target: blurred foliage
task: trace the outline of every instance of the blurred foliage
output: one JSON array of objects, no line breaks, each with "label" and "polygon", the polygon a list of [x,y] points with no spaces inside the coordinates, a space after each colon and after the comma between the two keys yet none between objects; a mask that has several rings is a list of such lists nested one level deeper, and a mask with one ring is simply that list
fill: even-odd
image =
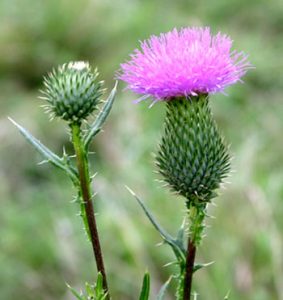
[{"label": "blurred foliage", "polygon": [[[138,44],[138,40],[181,26],[210,25],[214,32],[221,31],[231,35],[235,41],[235,47],[249,53],[251,62],[257,67],[244,78],[245,84],[239,84],[226,90],[230,97],[215,94],[211,100],[212,109],[235,157],[230,182],[215,201],[217,207],[211,206],[211,213],[217,219],[209,219],[206,237],[198,254],[198,262],[216,261],[213,265],[196,273],[194,288],[200,293],[200,299],[223,299],[227,291],[231,290],[230,299],[252,300],[283,299],[283,260],[282,256],[283,214],[283,144],[282,140],[283,112],[282,98],[283,78],[282,74],[283,62],[283,0],[209,0],[192,1],[152,0],[0,0],[0,103],[1,107],[0,190],[1,199],[0,224],[0,298],[5,300],[74,299],[64,282],[78,289],[83,288],[84,282],[94,280],[96,274],[90,247],[82,229],[81,219],[77,217],[78,207],[70,202],[73,195],[71,184],[60,172],[46,165],[36,166],[41,159],[6,119],[11,116],[61,155],[64,144],[68,152],[72,153],[65,125],[59,121],[49,122],[47,117],[39,107],[42,103],[37,98],[43,75],[59,64],[72,60],[87,60],[98,67],[110,90],[114,82],[113,76],[120,64]],[[174,234],[183,220],[184,202],[172,195],[157,182],[152,154],[160,137],[164,110],[164,105],[156,105],[148,110],[149,103],[131,104],[137,96],[123,91],[120,83],[120,91],[104,132],[99,135],[92,147],[95,154],[92,158],[93,166],[98,173],[93,185],[98,194],[95,201],[111,291],[117,300],[137,299],[143,274],[147,268],[151,274],[151,292],[152,298],[167,279],[172,267],[162,267],[172,260],[172,253],[166,246],[156,247],[160,239],[124,186],[125,183],[143,198],[165,228]]]}]

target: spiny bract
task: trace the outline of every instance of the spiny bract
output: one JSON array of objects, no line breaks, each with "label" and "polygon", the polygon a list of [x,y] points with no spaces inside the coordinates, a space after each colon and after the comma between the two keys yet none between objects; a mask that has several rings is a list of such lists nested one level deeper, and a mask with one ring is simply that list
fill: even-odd
[{"label": "spiny bract", "polygon": [[44,90],[42,91],[43,97],[40,97],[47,101],[48,105],[45,106],[47,110],[51,115],[52,119],[55,116],[63,119],[71,123],[80,123],[82,120],[87,118],[96,108],[100,101],[103,91],[102,87],[103,83],[102,81],[97,81],[98,73],[97,69],[92,70],[88,63],[80,61],[78,62],[71,62],[58,67],[57,70],[53,70],[48,76],[44,78]]},{"label": "spiny bract", "polygon": [[185,98],[172,99],[167,102],[167,111],[164,132],[156,158],[157,165],[160,173],[164,176],[165,181],[169,184],[172,190],[184,196],[188,202],[195,201],[208,201],[215,195],[214,190],[218,188],[224,177],[226,177],[230,166],[230,161],[226,146],[218,132],[209,108],[207,95],[201,95],[189,99]]}]

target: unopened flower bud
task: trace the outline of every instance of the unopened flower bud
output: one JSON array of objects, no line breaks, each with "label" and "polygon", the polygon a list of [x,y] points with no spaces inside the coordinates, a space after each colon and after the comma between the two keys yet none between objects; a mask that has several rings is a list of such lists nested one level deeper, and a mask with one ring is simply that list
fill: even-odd
[{"label": "unopened flower bud", "polygon": [[42,92],[45,97],[41,97],[49,103],[46,107],[48,112],[50,112],[52,117],[59,117],[71,123],[79,123],[90,115],[96,108],[100,101],[100,99],[103,93],[102,82],[97,80],[98,74],[97,70],[92,70],[87,62],[80,61],[78,62],[72,62],[59,66],[57,70],[53,70],[48,76],[44,78],[44,84],[45,88]]}]

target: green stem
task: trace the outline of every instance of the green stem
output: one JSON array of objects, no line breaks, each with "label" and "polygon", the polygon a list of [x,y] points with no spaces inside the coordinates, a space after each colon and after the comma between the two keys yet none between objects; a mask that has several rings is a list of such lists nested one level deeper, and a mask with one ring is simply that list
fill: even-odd
[{"label": "green stem", "polygon": [[82,213],[86,216],[88,229],[86,228],[89,234],[92,245],[93,251],[95,258],[98,272],[100,272],[103,278],[103,287],[108,296],[107,295],[107,299],[110,299],[108,290],[108,286],[106,276],[101,248],[99,238],[96,222],[94,210],[92,200],[90,183],[91,183],[89,171],[88,166],[88,158],[82,141],[81,136],[80,124],[75,123],[71,125],[72,139],[76,155],[80,184],[80,192],[83,200]]},{"label": "green stem", "polygon": [[183,299],[184,289],[184,282],[185,270],[183,266],[181,268],[180,266],[180,271],[179,276],[177,280],[178,284],[177,283],[176,296],[176,300],[181,300]]},{"label": "green stem", "polygon": [[201,241],[203,228],[204,228],[203,222],[205,215],[205,205],[201,205],[195,206],[188,203],[190,226],[188,242],[186,262],[185,270],[184,283],[183,300],[190,300],[194,268],[195,259],[197,247]]}]

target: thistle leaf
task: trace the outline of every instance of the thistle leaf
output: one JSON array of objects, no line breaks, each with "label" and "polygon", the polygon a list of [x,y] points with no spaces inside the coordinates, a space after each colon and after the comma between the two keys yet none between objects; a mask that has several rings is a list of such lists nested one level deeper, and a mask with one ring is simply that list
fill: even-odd
[{"label": "thistle leaf", "polygon": [[18,129],[23,136],[46,160],[55,166],[66,172],[67,174],[76,185],[78,182],[78,177],[76,171],[72,168],[66,163],[65,162],[63,158],[61,158],[44,145],[38,140],[29,132],[24,128],[14,121],[13,119],[9,118],[9,119]]},{"label": "thistle leaf", "polygon": [[177,257],[178,261],[183,262],[185,262],[185,250],[181,247],[180,246],[173,237],[169,234],[159,225],[155,219],[155,218],[147,208],[143,202],[129,187],[125,186],[130,193],[134,196],[138,203],[141,207],[150,221],[154,227],[159,233],[166,243],[170,245],[174,252],[176,257]]},{"label": "thistle leaf", "polygon": [[94,289],[95,291],[95,299],[99,300],[103,300],[105,299],[107,295],[104,290],[103,287],[103,277],[101,273],[99,271],[97,278],[96,284]]},{"label": "thistle leaf", "polygon": [[185,231],[186,225],[185,227],[186,223],[185,218],[182,224],[177,233],[177,236],[175,240],[175,243],[179,245],[179,246],[185,254],[186,249],[185,251],[184,241],[185,235],[186,229]]},{"label": "thistle leaf", "polygon": [[165,293],[171,281],[172,277],[170,277],[161,288],[157,296],[157,299],[155,300],[163,300],[165,295]]},{"label": "thistle leaf", "polygon": [[95,285],[92,285],[86,282],[85,285],[85,294],[81,293],[79,293],[73,288],[69,285],[67,283],[67,286],[75,297],[79,300],[87,300],[91,299],[96,300],[105,300],[107,295],[104,290],[103,287],[103,278],[101,274],[102,273],[98,273],[97,279]]},{"label": "thistle leaf", "polygon": [[147,300],[149,299],[150,285],[150,276],[148,272],[146,272],[143,278],[142,290],[141,291],[140,295],[139,300]]},{"label": "thistle leaf", "polygon": [[106,119],[109,114],[113,104],[116,94],[117,90],[117,86],[118,82],[116,81],[115,85],[111,92],[102,109],[98,115],[96,119],[92,124],[86,134],[84,138],[84,144],[86,148],[88,147],[91,140],[101,129],[103,124],[106,120]]},{"label": "thistle leaf", "polygon": [[84,296],[80,294],[73,288],[68,284],[67,285],[67,286],[70,290],[72,294],[76,297],[76,299],[80,300],[84,300],[86,299],[82,297]]},{"label": "thistle leaf", "polygon": [[87,282],[85,284],[85,289],[88,296],[94,296],[94,290],[92,285]]}]

